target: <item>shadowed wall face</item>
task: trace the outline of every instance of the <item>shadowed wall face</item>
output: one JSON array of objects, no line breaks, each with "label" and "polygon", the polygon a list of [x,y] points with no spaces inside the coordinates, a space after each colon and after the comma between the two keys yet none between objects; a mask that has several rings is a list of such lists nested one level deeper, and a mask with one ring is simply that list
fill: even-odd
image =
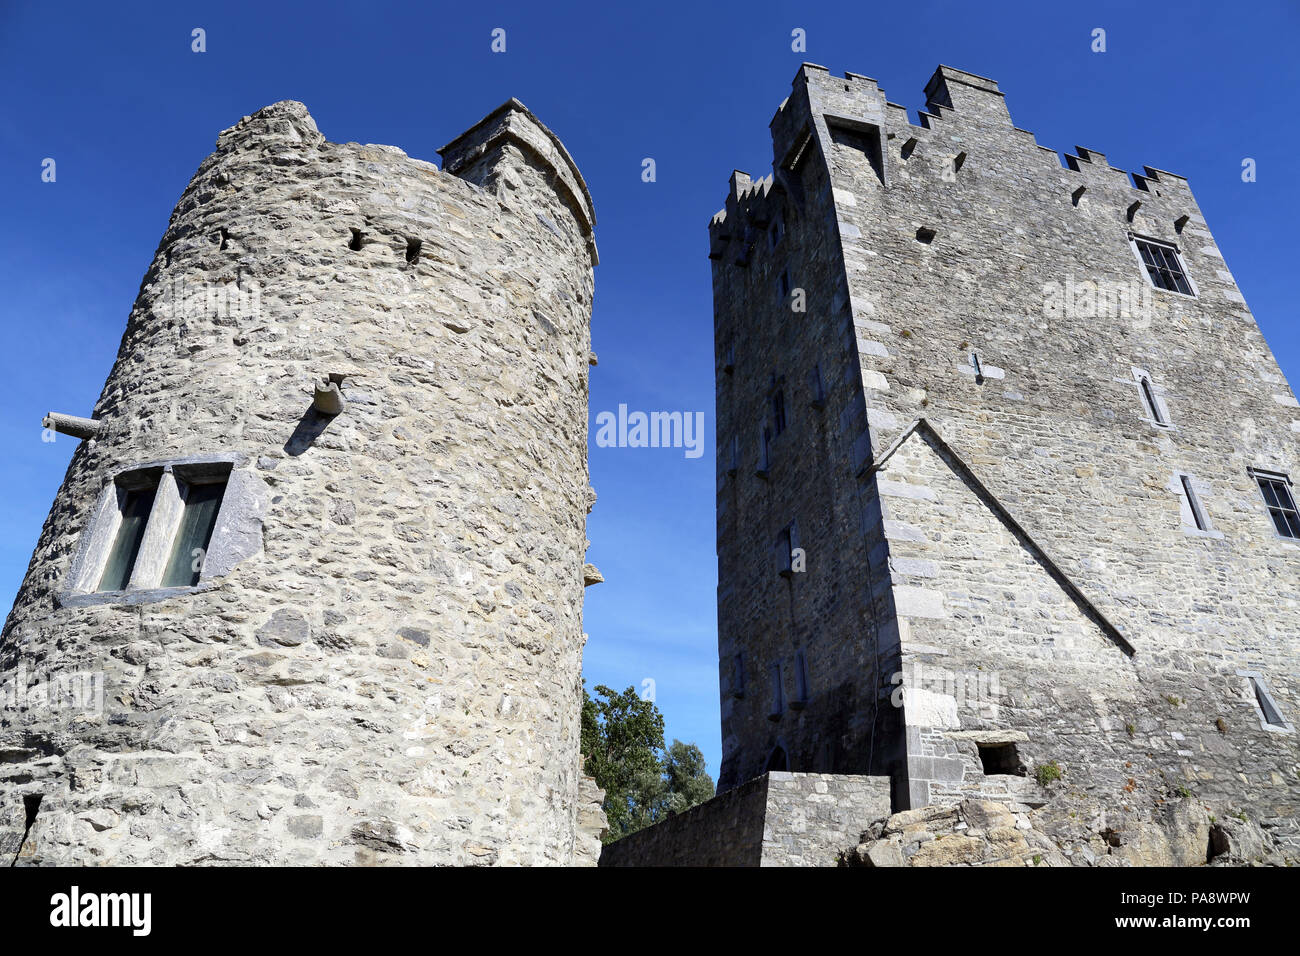
[{"label": "shadowed wall face", "polygon": [[[36,704],[1,724],[0,827],[24,862],[61,863],[569,863],[597,837],[580,829],[579,696],[585,515],[589,505],[585,441],[594,221],[583,181],[558,140],[514,100],[447,146],[449,173],[391,147],[327,143],[301,103],[276,103],[225,131],[181,198],[133,306],[118,357],[94,411],[101,430],[75,452],[4,632],[2,678],[13,687],[83,673],[98,676],[103,711],[55,710]],[[341,377],[342,411],[331,415],[312,406],[328,376]],[[42,799],[29,829],[23,807],[32,794]]]}]

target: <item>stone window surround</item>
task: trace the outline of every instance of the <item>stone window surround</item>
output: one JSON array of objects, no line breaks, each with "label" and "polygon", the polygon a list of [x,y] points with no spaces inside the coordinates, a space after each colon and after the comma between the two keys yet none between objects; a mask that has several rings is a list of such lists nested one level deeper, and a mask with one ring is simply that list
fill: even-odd
[{"label": "stone window surround", "polygon": [[[211,589],[239,563],[261,549],[261,527],[266,498],[264,482],[244,467],[246,456],[230,453],[162,460],[138,464],[117,471],[105,481],[80,540],[66,579],[66,587],[55,597],[60,606],[151,603]],[[184,508],[178,481],[226,478],[226,488],[196,586],[163,587],[159,585]],[[136,557],[127,589],[115,591],[96,591],[121,521],[121,505],[125,493],[152,482],[156,475],[159,489],[148,517],[140,552]]]},{"label": "stone window surround", "polygon": [[[1139,399],[1144,412],[1144,419],[1150,424],[1163,430],[1170,430],[1174,428],[1168,408],[1165,401],[1165,389],[1156,385],[1154,378],[1148,370],[1134,366],[1130,366],[1133,381],[1139,392]],[[1155,404],[1158,415],[1154,415],[1143,389],[1144,380],[1150,390],[1150,395]]]},{"label": "stone window surround", "polygon": [[[1236,670],[1237,676],[1247,678],[1248,683],[1246,688],[1251,704],[1254,708],[1263,730],[1278,733],[1295,734],[1295,727],[1283,714],[1262,673],[1248,670]],[[1278,716],[1280,724],[1269,722],[1265,713],[1258,700],[1258,696],[1262,696]]]},{"label": "stone window surround", "polygon": [[[1190,472],[1182,471],[1175,471],[1169,482],[1169,490],[1178,496],[1178,514],[1179,524],[1185,536],[1223,538],[1223,532],[1216,529],[1210,521],[1209,512],[1205,510],[1205,497],[1210,489],[1208,483]],[[1197,513],[1205,527],[1197,528]],[[1195,501],[1186,496],[1189,485]],[[1187,479],[1187,484],[1183,485],[1183,479]]]},{"label": "stone window surround", "polygon": [[1201,298],[1197,284],[1188,270],[1180,248],[1177,244],[1148,235],[1130,232],[1127,235],[1130,250],[1138,265],[1140,273],[1149,287],[1158,292],[1181,296],[1183,293],[1162,288],[1156,285],[1150,276],[1137,244],[1139,240],[1147,243],[1164,247],[1173,251],[1182,270],[1182,274],[1191,290],[1191,298]]}]

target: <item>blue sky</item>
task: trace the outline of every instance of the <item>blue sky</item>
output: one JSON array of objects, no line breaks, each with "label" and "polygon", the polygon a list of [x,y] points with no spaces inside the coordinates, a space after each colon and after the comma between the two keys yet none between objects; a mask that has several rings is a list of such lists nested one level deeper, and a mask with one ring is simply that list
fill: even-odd
[{"label": "blue sky", "polygon": [[[596,206],[601,264],[596,271],[591,412],[628,408],[706,413],[706,454],[693,460],[674,449],[591,448],[591,472],[600,499],[589,520],[590,556],[608,580],[586,592],[586,677],[619,688],[652,680],[669,736],[699,742],[715,774],[719,758],[715,597],[712,320],[706,228],[734,167],[761,176],[771,169],[768,123],[803,60],[876,77],[893,100],[916,110],[927,78],[940,62],[999,80],[1015,121],[1051,149],[1094,148],[1128,171],[1146,164],[1186,175],[1251,308],[1292,383],[1300,385],[1300,332],[1294,318],[1294,244],[1284,231],[1300,219],[1300,192],[1294,172],[1300,129],[1293,116],[1300,69],[1300,13],[1295,3],[1181,3],[1143,11],[1131,3],[679,4],[310,3],[34,3],[0,0],[0,182],[4,228],[0,236],[0,376],[5,393],[0,405],[0,602],[7,611],[75,444],[71,438],[43,444],[39,419],[49,410],[88,414],[111,365],[130,306],[176,200],[221,129],[268,103],[287,98],[305,101],[328,140],[396,144],[415,157],[438,161],[435,150],[509,96],[519,97],[564,140],[588,181]],[[190,52],[194,27],[206,30],[207,52]],[[1091,52],[1092,30],[1106,29],[1107,52]],[[1257,182],[1240,180],[1245,157],[1257,160]],[[491,52],[491,31],[506,30],[506,53]],[[807,53],[791,51],[793,29],[806,30]],[[57,162],[57,182],[40,181],[45,157]],[[656,161],[657,182],[641,181],[642,160]]]}]

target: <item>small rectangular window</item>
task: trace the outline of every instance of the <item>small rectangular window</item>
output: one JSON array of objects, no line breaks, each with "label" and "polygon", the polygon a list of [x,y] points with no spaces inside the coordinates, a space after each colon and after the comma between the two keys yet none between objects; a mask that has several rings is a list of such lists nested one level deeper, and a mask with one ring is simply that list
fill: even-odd
[{"label": "small rectangular window", "polygon": [[771,430],[765,423],[760,430],[760,436],[759,461],[756,473],[759,477],[767,478],[770,468],[770,454]]},{"label": "small rectangular window", "polygon": [[778,287],[781,299],[784,301],[791,294],[792,284],[790,274],[788,268],[782,271],[778,280]]},{"label": "small rectangular window", "polygon": [[784,228],[783,217],[777,213],[769,229],[769,238],[770,248],[775,249],[780,242],[784,234]]},{"label": "small rectangular window", "polygon": [[744,658],[742,653],[737,653],[734,658],[733,667],[732,694],[734,698],[743,699],[745,695],[745,681]]},{"label": "small rectangular window", "polygon": [[1278,535],[1289,538],[1300,539],[1300,514],[1291,491],[1291,484],[1288,476],[1283,474],[1255,471],[1254,475]]},{"label": "small rectangular window", "polygon": [[1134,238],[1134,243],[1144,266],[1153,285],[1158,288],[1176,292],[1189,296],[1193,293],[1177,251],[1174,247],[1149,240]]},{"label": "small rectangular window", "polygon": [[783,391],[779,390],[772,395],[772,407],[774,430],[774,435],[779,436],[786,429],[786,418]]},{"label": "small rectangular window", "polygon": [[145,533],[147,522],[156,494],[156,485],[125,491],[121,506],[121,518],[97,591],[119,591],[127,588]]},{"label": "small rectangular window", "polygon": [[162,587],[194,586],[198,583],[203,562],[214,530],[226,486],[224,481],[198,484],[191,483],[184,485],[184,507],[166,569],[161,583]]}]

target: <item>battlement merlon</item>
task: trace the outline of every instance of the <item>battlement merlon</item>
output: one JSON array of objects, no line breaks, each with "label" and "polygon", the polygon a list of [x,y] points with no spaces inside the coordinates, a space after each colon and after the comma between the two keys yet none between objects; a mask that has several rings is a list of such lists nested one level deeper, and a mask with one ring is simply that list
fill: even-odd
[{"label": "battlement merlon", "polygon": [[439,150],[446,172],[482,186],[490,179],[497,164],[489,158],[508,144],[514,145],[532,159],[546,166],[552,172],[555,189],[570,208],[587,242],[594,266],[598,261],[594,237],[595,216],[592,200],[584,180],[570,154],[556,135],[516,98],[511,98]]},{"label": "battlement merlon", "polygon": [[940,64],[924,88],[928,108],[937,116],[944,107],[969,116],[976,116],[980,122],[992,126],[1013,126],[1003,93],[999,89],[997,82],[989,78],[946,66]]}]

